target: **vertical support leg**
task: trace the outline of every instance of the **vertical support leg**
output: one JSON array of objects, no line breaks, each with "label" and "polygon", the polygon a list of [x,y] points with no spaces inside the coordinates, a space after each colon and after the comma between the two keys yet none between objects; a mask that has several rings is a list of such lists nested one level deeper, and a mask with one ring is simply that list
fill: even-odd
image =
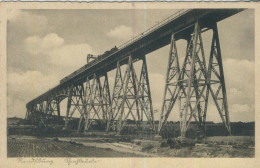
[{"label": "vertical support leg", "polygon": [[68,95],[67,108],[65,122],[65,129],[69,128],[68,127],[69,118],[69,114],[71,106],[72,94],[72,90],[73,86],[69,86],[68,89]]},{"label": "vertical support leg", "polygon": [[[213,33],[213,37],[211,49],[210,60],[208,72],[208,74],[210,77],[209,90],[211,94],[216,105],[218,111],[223,123],[227,130],[229,135],[231,135],[230,121],[229,116],[228,106],[226,92],[224,74],[220,46],[218,32],[217,28],[217,24],[216,23],[212,25]],[[206,121],[206,115],[204,120]],[[218,87],[212,87],[214,86],[213,85]]]},{"label": "vertical support leg", "polygon": [[45,115],[46,116],[46,120],[47,122],[51,122],[52,115],[54,112],[52,105],[52,99],[51,101],[50,99],[42,103],[42,107],[44,108],[43,112]]},{"label": "vertical support leg", "polygon": [[139,89],[141,98],[140,102],[142,111],[141,114],[141,122],[143,122],[143,119],[144,113],[146,117],[153,131],[154,131],[155,128],[154,123],[154,118],[152,102],[150,87],[149,82],[148,72],[147,67],[146,58],[144,55],[142,59],[143,63],[139,82]]},{"label": "vertical support leg", "polygon": [[122,103],[121,108],[119,114],[117,126],[117,131],[120,133],[123,126],[122,127],[123,123],[121,122],[124,122],[124,118],[128,118],[129,113],[125,114],[125,107],[124,107],[125,105],[127,92],[128,86],[130,75],[130,73],[131,65],[130,65],[132,61],[132,57],[130,56],[129,58],[127,67],[126,72],[124,78],[125,78],[123,82],[124,82],[123,85],[124,88],[122,97]]},{"label": "vertical support leg", "polygon": [[[191,65],[188,75],[187,84],[187,90],[186,101],[184,109],[184,114],[182,115],[181,126],[181,137],[185,137],[185,135],[187,127],[187,118],[189,110],[190,103],[192,94],[191,86],[193,81],[193,75],[195,67],[195,60],[196,48],[196,44],[198,36],[198,23],[196,23],[192,41],[190,43],[190,48],[187,50],[192,50],[190,63]],[[186,63],[185,65],[187,65]]]},{"label": "vertical support leg", "polygon": [[45,115],[41,116],[43,117],[42,121],[44,121],[44,125],[51,123],[54,123],[61,122],[60,112],[60,108],[59,104],[60,100],[59,98],[54,99],[50,98],[52,99],[49,99],[45,101],[43,101],[40,105],[40,112],[43,112],[41,113]]},{"label": "vertical support leg", "polygon": [[30,116],[30,111],[28,105],[27,107],[27,112],[26,110],[25,120],[29,120]]},{"label": "vertical support leg", "polygon": [[28,116],[31,123],[32,125],[34,122],[34,106],[33,105],[29,107],[29,109],[30,115]]},{"label": "vertical support leg", "polygon": [[103,104],[102,88],[100,82],[100,77],[96,74],[94,74],[92,83],[91,86],[89,82],[87,82],[87,87],[91,87],[85,89],[90,89],[89,99],[86,104],[87,110],[87,114],[86,118],[87,118],[85,125],[85,131],[87,131],[91,125],[91,121],[94,120],[100,121],[100,124],[105,127],[104,117]]},{"label": "vertical support leg", "polygon": [[107,72],[104,77],[105,79],[104,78],[104,83],[102,89],[102,103],[103,101],[102,105],[103,117],[105,120],[106,124],[108,124],[110,109],[111,100],[110,96],[110,92],[108,79]]},{"label": "vertical support leg", "polygon": [[79,98],[79,100],[77,104],[75,105],[78,106],[77,108],[80,114],[80,119],[78,125],[78,129],[77,133],[79,134],[79,132],[81,132],[83,125],[82,123],[84,118],[85,106],[85,92],[83,83],[76,88],[78,88],[78,92],[77,95]]},{"label": "vertical support leg", "polygon": [[38,104],[37,107],[38,116],[37,114],[38,118],[39,116],[39,121],[37,121],[46,127],[49,122],[50,122],[50,118],[51,118],[49,114],[45,111],[46,107],[45,109],[46,106],[44,106],[44,102],[42,102]]},{"label": "vertical support leg", "polygon": [[107,128],[106,131],[112,130],[111,129],[115,131],[117,129],[115,123],[118,118],[118,114],[121,108],[122,102],[122,98],[121,94],[123,91],[123,86],[124,79],[123,80],[120,66],[120,62],[118,60],[117,65],[116,74],[115,79],[113,91],[112,97],[112,101],[110,106],[109,121],[107,124]]},{"label": "vertical support leg", "polygon": [[86,132],[88,130],[89,126],[90,110],[89,112],[90,107],[91,91],[91,87],[89,78],[87,78],[86,83],[86,85],[84,95],[84,117],[85,121],[84,126],[84,132]]},{"label": "vertical support leg", "polygon": [[[70,119],[77,110],[80,114],[82,118],[83,114],[83,107],[84,101],[83,103],[84,88],[83,84],[78,84],[80,85],[76,85],[69,88],[69,92],[67,108],[66,119],[65,124],[65,128],[67,128],[68,124],[68,123]],[[73,107],[71,110],[71,106]],[[79,126],[78,127],[79,129]]]},{"label": "vertical support leg", "polygon": [[[118,128],[118,132],[120,132],[124,126],[129,115],[131,114],[131,115],[137,126],[138,128],[139,126],[140,120],[139,122],[140,117],[138,113],[139,112],[137,103],[139,98],[139,92],[136,92],[135,94],[135,90],[137,91],[138,82],[135,71],[133,65],[132,56],[129,56],[129,58],[126,73],[126,77],[124,81],[124,86],[122,103],[119,115]],[[135,109],[137,114],[135,116],[134,111],[133,113],[134,109],[133,107],[136,107],[136,109]],[[137,116],[137,120],[136,117],[136,116],[137,115]]]},{"label": "vertical support leg", "polygon": [[177,51],[176,44],[174,38],[174,33],[172,37],[169,58],[169,63],[167,72],[166,77],[166,84],[165,89],[162,109],[160,121],[158,129],[158,133],[160,133],[177,99],[179,102],[180,123],[181,135],[184,138],[188,127],[193,117],[198,123],[201,128],[202,122],[202,117],[205,111],[203,111],[207,105],[205,93],[205,89],[207,85],[207,75],[205,59],[204,51],[200,31],[199,23],[197,22],[194,27],[194,31],[190,37],[188,37],[188,43],[186,53],[183,64],[180,70]]},{"label": "vertical support leg", "polygon": [[[137,89],[138,83],[136,73],[135,74],[133,66],[132,64],[133,72],[131,73],[132,77],[131,75],[133,88],[134,92],[134,95],[138,96],[139,92],[138,91],[138,87]],[[138,97],[135,98],[136,109],[138,124],[137,122],[139,128],[140,126],[140,115],[138,101]]]},{"label": "vertical support leg", "polygon": [[60,101],[56,100],[57,112],[58,117],[60,117]]},{"label": "vertical support leg", "polygon": [[180,69],[179,64],[177,49],[175,39],[174,34],[172,34],[171,39],[169,55],[167,71],[166,76],[165,88],[164,90],[163,101],[160,119],[158,129],[158,133],[159,135],[162,129],[162,128],[166,122],[171,111],[176,101],[179,91],[179,84],[178,82]]},{"label": "vertical support leg", "polygon": [[197,22],[194,27],[194,31],[191,38],[190,38],[185,60],[181,72],[181,80],[183,81],[181,84],[181,93],[183,101],[183,109],[180,110],[181,116],[181,137],[184,138],[192,118],[194,118],[198,123],[200,128],[202,128],[202,117],[204,114],[206,112],[201,109],[206,109],[207,103],[207,97],[205,93],[205,89],[207,85],[207,74],[206,67],[205,58],[202,40],[201,36],[199,23]]}]

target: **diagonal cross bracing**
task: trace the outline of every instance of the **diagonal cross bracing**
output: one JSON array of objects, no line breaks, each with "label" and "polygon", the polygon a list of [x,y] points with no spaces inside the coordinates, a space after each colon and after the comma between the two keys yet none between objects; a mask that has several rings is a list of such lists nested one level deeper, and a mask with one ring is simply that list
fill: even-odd
[{"label": "diagonal cross bracing", "polygon": [[115,80],[111,106],[110,111],[111,111],[110,115],[110,119],[107,126],[107,131],[113,130],[119,132],[123,129],[127,122],[127,119],[131,119],[135,121],[136,128],[140,129],[144,123],[144,119],[146,118],[148,123],[154,131],[154,120],[152,102],[150,89],[149,82],[147,67],[145,56],[142,57],[142,63],[143,63],[139,80],[138,80],[133,64],[133,60],[131,54],[128,59],[126,70],[123,77],[121,71],[120,62],[117,63],[117,67]]},{"label": "diagonal cross bracing", "polygon": [[[188,45],[187,44],[186,55],[182,67],[179,67],[179,63],[177,49],[173,32],[172,37],[166,78],[166,82],[160,121],[158,129],[158,133],[160,133],[164,125],[165,125],[175,103],[178,101],[180,120],[181,137],[185,137],[186,132],[189,127],[192,118],[197,122],[199,126],[205,133],[206,127],[206,118],[209,94],[211,93],[213,99],[217,109],[225,127],[230,135],[230,127],[226,95],[224,77],[222,61],[218,36],[216,23],[212,25],[213,34],[208,70],[206,67],[206,61],[201,34],[201,30],[199,22],[196,22],[194,26],[194,30],[192,34],[186,38]],[[213,74],[215,78],[212,78]]]}]

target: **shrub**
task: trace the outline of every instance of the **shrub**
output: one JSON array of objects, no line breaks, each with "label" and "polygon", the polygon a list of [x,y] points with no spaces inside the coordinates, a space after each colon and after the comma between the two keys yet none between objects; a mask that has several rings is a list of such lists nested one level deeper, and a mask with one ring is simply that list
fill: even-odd
[{"label": "shrub", "polygon": [[162,142],[160,146],[161,147],[168,147],[168,144],[166,142]]}]

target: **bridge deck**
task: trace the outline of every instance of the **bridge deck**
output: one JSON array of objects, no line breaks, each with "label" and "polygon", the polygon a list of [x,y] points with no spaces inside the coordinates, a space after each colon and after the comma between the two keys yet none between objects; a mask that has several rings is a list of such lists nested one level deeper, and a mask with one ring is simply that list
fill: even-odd
[{"label": "bridge deck", "polygon": [[168,18],[159,24],[146,31],[137,37],[119,47],[119,50],[104,58],[95,62],[93,65],[89,66],[85,65],[79,69],[83,69],[82,72],[65,82],[51,89],[38,97],[27,103],[27,107],[34,104],[37,104],[45,100],[59,90],[68,86],[73,83],[81,83],[85,81],[87,76],[91,79],[94,73],[101,75],[116,68],[117,61],[120,59],[122,64],[126,63],[126,58],[131,54],[136,61],[142,56],[152,52],[170,43],[170,37],[172,32],[176,32],[175,33],[176,40],[186,38],[188,34],[192,33],[194,23],[198,20],[201,22],[202,28],[207,28],[213,23],[218,22],[239,12],[245,9],[190,9],[188,10],[182,10],[177,13],[171,17]]}]

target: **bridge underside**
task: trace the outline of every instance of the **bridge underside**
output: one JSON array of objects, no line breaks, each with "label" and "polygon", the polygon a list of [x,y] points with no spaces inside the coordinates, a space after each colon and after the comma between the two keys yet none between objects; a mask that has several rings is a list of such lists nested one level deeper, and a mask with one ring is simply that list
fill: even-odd
[{"label": "bridge underside", "polygon": [[[55,121],[64,121],[64,127],[68,128],[70,122],[75,112],[80,115],[77,129],[79,133],[89,131],[97,121],[99,125],[99,130],[108,131],[116,131],[120,133],[126,125],[129,119],[133,121],[136,128],[141,129],[148,126],[152,131],[160,134],[165,125],[170,114],[176,105],[178,108],[179,116],[174,116],[180,118],[180,124],[181,136],[184,138],[191,121],[196,121],[200,129],[205,133],[209,96],[213,99],[215,105],[221,119],[228,133],[231,133],[223,67],[219,39],[217,25],[216,21],[207,21],[203,18],[198,20],[182,29],[177,32],[171,30],[170,36],[165,36],[165,40],[159,41],[159,45],[164,46],[164,43],[170,43],[170,47],[165,86],[159,125],[155,125],[154,113],[153,108],[145,53],[152,50],[152,45],[137,52],[131,52],[123,59],[118,58],[116,62],[116,66],[111,66],[105,71],[96,71],[80,79],[63,86],[51,95],[40,101],[38,100],[34,103],[27,104],[27,110],[26,119],[30,121],[34,124],[40,124],[47,125]],[[201,34],[208,30],[212,31],[211,52],[206,58],[203,46],[203,40]],[[177,50],[176,40],[183,39],[187,41],[187,45],[183,62],[180,62]],[[111,67],[116,69],[112,94],[110,94],[108,75],[107,73]],[[60,114],[60,102],[67,98],[67,106],[66,117],[63,119]],[[134,65],[137,61],[142,61],[142,66],[140,76],[137,75]],[[126,70],[121,72],[121,65],[126,65]]]}]

